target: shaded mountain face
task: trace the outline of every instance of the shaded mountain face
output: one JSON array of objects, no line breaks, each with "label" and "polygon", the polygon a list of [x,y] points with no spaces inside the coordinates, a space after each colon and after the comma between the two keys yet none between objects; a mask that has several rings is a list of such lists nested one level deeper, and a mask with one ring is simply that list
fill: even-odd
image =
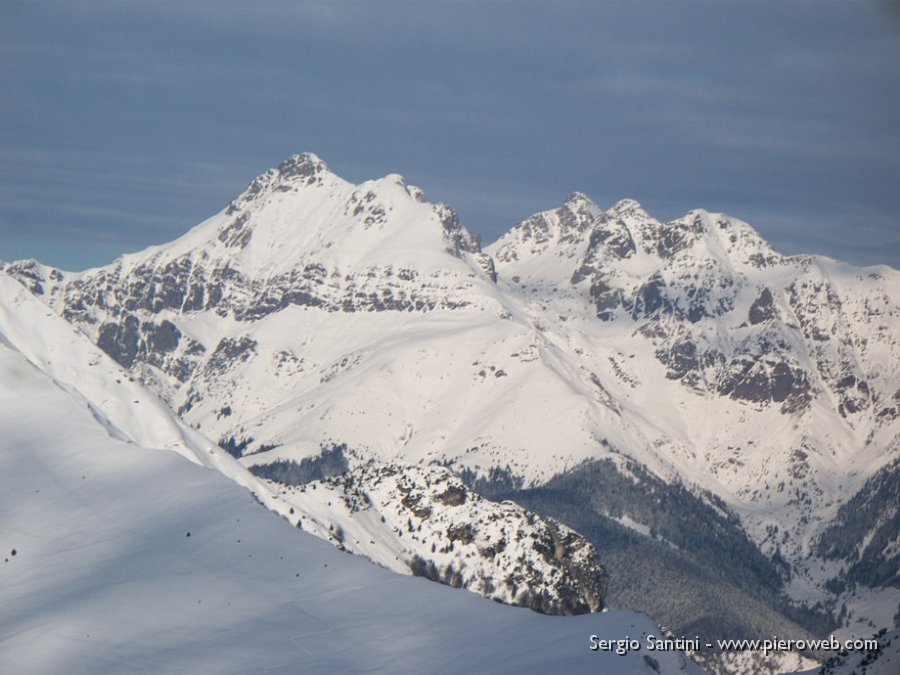
[{"label": "shaded mountain face", "polygon": [[[758,550],[757,575],[773,594],[787,592],[812,604],[834,602],[840,586],[888,576],[859,575],[845,579],[829,534],[841,507],[900,452],[900,274],[886,267],[857,268],[816,256],[781,257],[746,222],[699,210],[663,224],[630,199],[603,210],[581,193],[571,194],[559,208],[533,215],[484,250],[447,206],[427,202],[422,192],[395,175],[355,186],[334,175],[319,158],[300,154],[260,176],[222,211],[170,244],[125,256],[106,267],[73,274],[26,261],[3,265],[5,270],[153,391],[194,430],[217,442],[248,467],[304,461],[337,444],[350,448],[348,471],[372,462],[446,466],[486,491],[499,482],[517,489],[546,487],[556,476],[585,483],[599,462],[640,485],[632,466],[698,501],[684,512],[722,512],[728,541],[750,541]],[[613,513],[591,506],[593,516],[679,550],[689,541],[689,520],[680,534],[656,532],[653,511],[627,502]],[[866,505],[890,491],[869,489]]]}]

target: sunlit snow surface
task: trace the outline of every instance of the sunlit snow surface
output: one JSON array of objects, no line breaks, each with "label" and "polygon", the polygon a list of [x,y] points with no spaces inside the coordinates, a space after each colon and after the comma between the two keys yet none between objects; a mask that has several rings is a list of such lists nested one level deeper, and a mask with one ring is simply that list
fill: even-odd
[{"label": "sunlit snow surface", "polygon": [[[398,576],[302,532],[256,503],[248,492],[217,472],[191,463],[173,452],[145,448],[111,437],[80,398],[65,391],[0,338],[0,555],[0,662],[4,671],[26,673],[201,672],[515,672],[534,671],[651,672],[642,652],[622,656],[589,651],[589,636],[636,637],[659,630],[644,616],[621,612],[570,617],[549,617],[501,605],[420,579]],[[699,671],[677,653],[656,654],[663,672]]]}]

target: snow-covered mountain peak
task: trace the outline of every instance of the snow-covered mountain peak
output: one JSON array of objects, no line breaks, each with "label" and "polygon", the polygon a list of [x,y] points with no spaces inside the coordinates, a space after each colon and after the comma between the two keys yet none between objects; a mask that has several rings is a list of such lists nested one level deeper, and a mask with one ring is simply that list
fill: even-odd
[{"label": "snow-covered mountain peak", "polygon": [[[167,268],[173,265],[185,269],[228,270],[228,276],[262,281],[279,275],[304,274],[310,266],[331,276],[363,272],[371,277],[373,269],[404,268],[431,274],[449,268],[467,276],[473,269],[491,277],[492,264],[481,257],[479,240],[462,226],[454,212],[447,205],[428,203],[420,189],[410,185],[397,173],[354,185],[331,172],[323,161],[311,153],[297,154],[252,180],[247,188],[222,211],[173,242],[122,257],[116,264],[104,269],[104,273],[123,278],[146,266]],[[470,253],[473,260],[462,260]]]},{"label": "snow-covered mountain peak", "polygon": [[563,202],[563,206],[576,207],[580,206],[584,204],[589,204],[593,205],[593,201],[585,194],[579,191],[574,191],[567,196]]},{"label": "snow-covered mountain peak", "polygon": [[408,185],[404,176],[398,173],[390,173],[380,178],[369,182],[378,185],[394,185],[406,189],[407,185]]},{"label": "snow-covered mountain peak", "polygon": [[782,259],[751,226],[723,214],[694,209],[678,219],[667,221],[656,220],[634,199],[622,199],[605,212],[582,193],[574,192],[556,209],[537,213],[519,223],[487,249],[494,257],[504,278],[526,284],[578,284],[590,278],[593,282],[585,287],[594,297],[616,287],[627,289],[626,294],[645,284],[655,275],[670,278],[697,279],[697,274],[710,281],[713,277],[726,278],[779,264]]},{"label": "snow-covered mountain peak", "polygon": [[278,173],[283,177],[304,176],[306,177],[323,173],[330,172],[325,162],[315,154],[310,152],[304,152],[293,155],[281,163],[277,168]]},{"label": "snow-covered mountain peak", "polygon": [[664,223],[649,221],[654,227],[644,230],[644,234],[651,233],[649,237],[645,236],[646,248],[664,259],[676,257],[703,260],[715,259],[726,268],[745,272],[753,268],[764,268],[779,264],[783,259],[754,228],[745,222],[722,213],[709,212],[703,209],[694,209],[677,219]]},{"label": "snow-covered mountain peak", "polygon": [[[360,267],[397,266],[440,268],[455,264],[445,259],[447,254],[460,259],[464,253],[480,254],[478,238],[466,231],[453,211],[444,205],[426,202],[422,191],[395,173],[354,185],[333,174],[317,156],[308,153],[295,156],[257,178],[223,213],[197,228],[202,237],[212,242],[212,258],[235,258],[235,267],[268,275],[293,269],[300,261],[312,260],[345,273]],[[196,250],[196,237],[188,237],[191,249]]]},{"label": "snow-covered mountain peak", "polygon": [[330,171],[324,161],[312,153],[302,153],[293,155],[274,168],[270,169],[252,180],[241,194],[229,204],[227,211],[230,214],[238,211],[274,191],[286,191],[308,186],[324,186],[333,187],[335,182],[345,182]]},{"label": "snow-covered mountain peak", "polygon": [[525,279],[537,283],[556,283],[569,277],[577,260],[582,257],[597,226],[606,222],[607,216],[595,203],[582,193],[573,191],[564,201],[560,207],[535,214],[516,225],[486,250],[501,265],[506,277],[512,279]]},{"label": "snow-covered mountain peak", "polygon": [[618,201],[607,211],[612,216],[618,216],[630,214],[641,215],[647,215],[642,206],[638,201],[630,198],[626,198]]},{"label": "snow-covered mountain peak", "polygon": [[121,257],[110,265],[74,275],[32,264],[18,264],[6,270],[72,320],[85,322],[97,343],[123,366],[130,367],[161,346],[164,358],[151,357],[152,365],[175,374],[175,380],[183,383],[207,350],[230,345],[219,330],[183,325],[178,317],[215,316],[244,322],[264,318],[289,307],[315,308],[329,312],[431,311],[436,309],[497,308],[492,259],[481,252],[478,238],[467,231],[449,206],[426,202],[421,192],[396,174],[354,185],[331,172],[319,158],[309,153],[296,155],[254,179],[246,190],[223,210],[174,241]]}]

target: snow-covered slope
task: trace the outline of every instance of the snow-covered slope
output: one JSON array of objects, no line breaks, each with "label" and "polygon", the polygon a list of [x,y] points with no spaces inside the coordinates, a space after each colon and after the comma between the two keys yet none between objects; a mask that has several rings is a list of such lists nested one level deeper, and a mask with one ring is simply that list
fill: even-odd
[{"label": "snow-covered slope", "polygon": [[[477,596],[377,568],[361,558],[344,554],[260,507],[249,493],[218,473],[171,453],[115,439],[74,390],[67,391],[11,346],[4,330],[0,351],[0,548],[0,657],[5,671],[36,673],[460,672],[517,672],[533,669],[647,673],[643,653],[590,652],[590,634],[616,639],[660,632],[646,617],[631,613],[606,613],[564,618],[550,617],[485,601]],[[654,655],[664,673],[700,671],[676,652]]]},{"label": "snow-covered slope", "polygon": [[[896,568],[900,548],[873,549],[870,543],[896,539],[894,520],[879,525],[851,551],[833,544],[833,524],[853,520],[839,509],[868,485],[875,486],[865,508],[876,509],[890,495],[874,477],[890,470],[900,451],[900,273],[885,267],[859,269],[817,256],[781,257],[746,222],[699,210],[662,224],[629,199],[604,210],[579,193],[572,194],[560,207],[528,218],[483,251],[446,206],[431,204],[397,175],[355,186],[332,174],[315,155],[298,155],[258,178],[223,211],[170,244],[123,257],[109,266],[73,275],[24,260],[3,269],[153,391],[188,426],[215,441],[255,472],[278,461],[297,464],[320,457],[323,448],[346,446],[351,471],[363,473],[368,462],[447,466],[484,491],[578,483],[601,467],[625,495],[650,484],[674,510],[664,515],[640,498],[620,503],[610,495],[592,512],[686,555],[704,555],[709,566],[739,550],[741,582],[838,610],[853,586],[884,588],[896,582],[858,571]],[[719,534],[694,537],[695,515]],[[568,504],[572,521],[588,506]]]},{"label": "snow-covered slope", "polygon": [[[214,468],[251,491],[263,505],[319,535],[398,572],[422,576],[471,589],[488,597],[549,613],[564,614],[595,612],[603,607],[607,576],[591,544],[557,522],[536,517],[513,503],[502,508],[471,493],[440,467],[414,467],[398,464],[359,467],[351,476],[358,483],[350,487],[350,475],[345,474],[339,486],[323,484],[319,499],[295,495],[279,483],[260,480],[223,449],[186,424],[108,356],[9,277],[0,277],[0,341],[23,355],[65,391],[84,401],[96,420],[115,438],[147,447],[164,448],[178,453],[193,462]],[[407,519],[428,523],[425,540],[414,533],[407,537],[408,546],[399,541]],[[480,536],[475,547],[475,521],[484,518],[498,526],[487,526],[488,537]],[[461,503],[450,503],[435,491],[441,485],[459,498]],[[422,566],[424,554],[433,553],[435,539],[442,544],[441,556],[428,556],[429,565]],[[356,535],[356,541],[335,536],[335,528]],[[399,476],[404,484],[388,486],[387,476]],[[392,497],[398,489],[407,496],[396,502]],[[365,544],[374,536],[383,547]],[[365,510],[360,532],[360,518],[352,515]]]}]

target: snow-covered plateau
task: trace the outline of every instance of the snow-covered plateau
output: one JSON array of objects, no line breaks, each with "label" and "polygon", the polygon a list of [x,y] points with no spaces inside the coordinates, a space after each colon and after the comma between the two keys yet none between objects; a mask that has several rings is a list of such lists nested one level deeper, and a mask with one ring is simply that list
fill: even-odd
[{"label": "snow-covered plateau", "polygon": [[[606,608],[644,611],[679,634],[719,638],[846,635],[863,637],[897,624],[900,598],[900,273],[887,267],[858,268],[819,256],[782,256],[745,222],[700,210],[660,223],[630,199],[604,209],[575,192],[558,207],[527,218],[485,249],[446,205],[430,203],[398,174],[353,186],[312,155],[303,153],[258,177],[222,211],[175,241],[122,257],[107,266],[73,274],[29,260],[0,264],[0,329],[9,347],[92,411],[92,421],[119,442],[177,451],[185,472],[214,468],[277,514],[267,548],[314,547],[304,529],[393,571],[423,576],[546,613],[574,614]],[[787,661],[704,660],[710,669],[788,668]],[[176,473],[152,479],[147,490],[179,491]],[[474,599],[451,603],[529,616]],[[328,566],[361,564],[343,554]],[[206,525],[228,529],[228,519]]]}]

